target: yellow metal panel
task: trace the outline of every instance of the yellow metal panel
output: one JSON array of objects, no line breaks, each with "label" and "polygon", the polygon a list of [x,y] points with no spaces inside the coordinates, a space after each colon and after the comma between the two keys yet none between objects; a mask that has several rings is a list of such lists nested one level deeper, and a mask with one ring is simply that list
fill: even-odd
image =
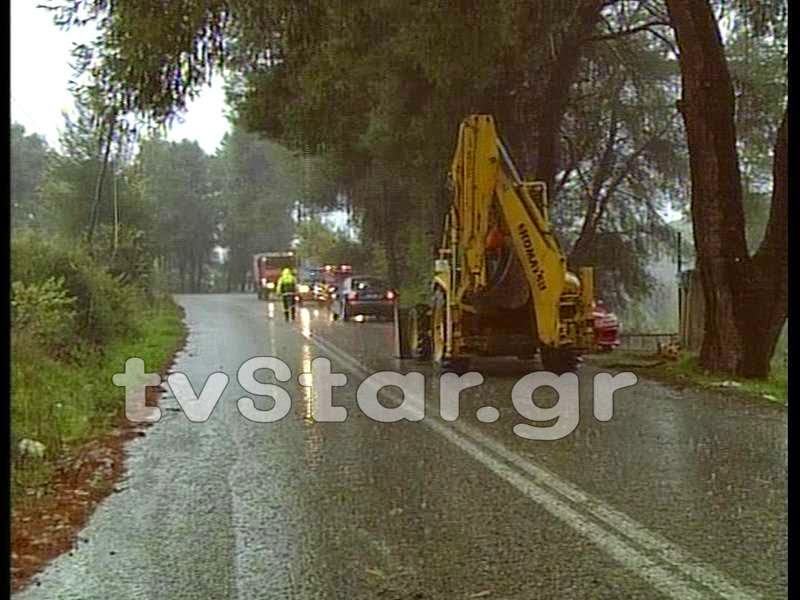
[{"label": "yellow metal panel", "polygon": [[504,184],[501,196],[501,206],[510,230],[516,251],[532,293],[539,339],[545,344],[554,345],[559,342],[559,316],[560,298],[564,285],[566,269],[565,261],[557,246],[547,243],[546,236],[542,235],[511,184]]}]

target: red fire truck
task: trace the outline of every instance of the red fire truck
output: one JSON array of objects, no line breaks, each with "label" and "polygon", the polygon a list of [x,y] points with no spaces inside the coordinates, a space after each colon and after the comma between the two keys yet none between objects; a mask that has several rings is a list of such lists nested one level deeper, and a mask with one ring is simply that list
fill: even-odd
[{"label": "red fire truck", "polygon": [[283,268],[288,267],[294,269],[296,268],[296,256],[291,250],[286,252],[271,252],[255,254],[253,257],[253,274],[256,292],[259,299],[265,300],[270,298],[275,289],[277,281]]}]

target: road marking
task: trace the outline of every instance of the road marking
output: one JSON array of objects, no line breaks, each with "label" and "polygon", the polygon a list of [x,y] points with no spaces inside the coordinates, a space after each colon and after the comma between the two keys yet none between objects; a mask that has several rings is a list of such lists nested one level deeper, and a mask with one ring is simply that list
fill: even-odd
[{"label": "road marking", "polygon": [[588,494],[554,474],[471,427],[458,423],[454,426],[463,433],[507,460],[542,484],[556,491],[599,520],[604,522],[648,550],[657,554],[659,558],[698,582],[717,591],[723,598],[740,599],[758,597],[750,590],[745,590],[742,585],[732,580],[710,565],[704,564],[684,550],[662,536],[651,531],[627,515],[614,509],[600,500]]},{"label": "road marking", "polygon": [[[667,596],[678,599],[704,598],[708,596],[690,585],[699,585],[726,599],[739,600],[753,599],[761,597],[661,536],[650,531],[638,522],[496,441],[465,424],[446,425],[427,416],[422,423],[451,442],[555,516],[600,547],[616,560],[634,572]],[[324,351],[331,353],[353,371],[363,377],[371,375],[368,368],[338,346],[316,334],[304,335]],[[405,399],[418,408],[424,399],[411,397]],[[389,389],[388,394],[399,400],[399,396]],[[652,553],[654,557],[650,558],[642,550]]]}]

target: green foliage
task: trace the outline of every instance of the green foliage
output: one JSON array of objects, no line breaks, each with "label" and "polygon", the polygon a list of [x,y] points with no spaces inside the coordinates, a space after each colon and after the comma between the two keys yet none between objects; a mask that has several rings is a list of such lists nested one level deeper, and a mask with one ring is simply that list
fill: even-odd
[{"label": "green foliage", "polygon": [[58,351],[66,347],[75,335],[74,324],[76,315],[73,308],[76,298],[70,296],[64,288],[64,278],[50,277],[43,281],[26,284],[20,281],[14,281],[11,286],[12,326],[13,335],[30,338],[45,347]]},{"label": "green foliage", "polygon": [[[102,158],[100,152],[100,137],[102,133],[96,124],[92,114],[84,103],[77,102],[78,117],[74,119],[64,114],[64,127],[60,135],[60,143],[64,150],[60,153],[51,153],[47,162],[42,187],[43,223],[49,231],[62,233],[78,239],[85,234],[89,225],[97,180],[102,167]],[[111,220],[112,187],[107,183],[101,190],[100,221]]]},{"label": "green foliage", "polygon": [[138,176],[142,204],[149,210],[147,225],[138,227],[148,234],[153,255],[163,259],[165,271],[170,275],[172,289],[183,291],[202,291],[204,284],[205,270],[218,237],[219,207],[219,191],[213,177],[211,160],[195,142],[170,143],[157,138],[142,141],[135,168]]},{"label": "green foliage", "polygon": [[726,47],[726,54],[736,94],[736,129],[740,142],[738,146],[743,188],[743,203],[746,219],[746,236],[750,253],[755,252],[762,240],[768,219],[771,202],[773,150],[778,126],[787,103],[788,93],[787,63],[788,54],[785,22],[778,20],[772,25],[776,28],[775,35],[756,39],[744,21],[740,27],[734,29]]},{"label": "green foliage", "polygon": [[[183,329],[179,308],[153,288],[155,269],[135,276],[136,271],[121,259],[129,242],[120,243],[116,258],[91,259],[85,245],[72,240],[45,237],[34,231],[25,231],[13,236],[11,242],[12,309],[11,376],[12,457],[16,455],[19,442],[27,438],[45,445],[44,461],[14,463],[14,495],[31,485],[46,483],[55,461],[63,450],[110,428],[124,407],[119,392],[111,383],[111,376],[120,370],[130,356],[142,357],[149,366],[161,367],[181,340]],[[132,235],[134,245],[139,236]]]},{"label": "green foliage", "polygon": [[150,276],[154,266],[153,258],[155,254],[152,241],[145,232],[132,226],[124,225],[120,226],[115,238],[114,228],[110,225],[103,225],[98,230],[95,240],[95,250],[96,260],[106,268],[110,274],[124,284],[131,284],[143,290],[148,290],[150,283]]},{"label": "green foliage", "polygon": [[178,309],[172,302],[156,301],[146,302],[139,287],[123,283],[101,264],[90,259],[82,247],[46,240],[30,232],[12,237],[12,294],[11,379],[12,457],[16,452],[20,441],[27,438],[43,444],[45,449],[44,462],[14,464],[14,494],[33,484],[46,483],[54,461],[65,447],[85,441],[97,432],[108,430],[123,405],[110,380],[130,356],[138,356],[159,367],[174,350],[183,330]]},{"label": "green foliage", "polygon": [[342,230],[334,230],[328,226],[318,217],[313,217],[299,223],[297,227],[297,252],[300,257],[312,264],[322,265],[329,264],[352,264],[358,268],[363,262],[363,247],[352,239]]},{"label": "green foliage", "polygon": [[10,184],[11,224],[14,229],[39,226],[42,217],[39,190],[50,151],[44,138],[37,134],[26,135],[24,127],[14,122],[11,127],[10,152]]},{"label": "green foliage", "polygon": [[11,250],[11,277],[21,290],[43,285],[48,280],[61,281],[65,292],[73,299],[74,319],[76,337],[75,342],[99,348],[113,339],[135,333],[137,325],[136,315],[143,303],[143,292],[138,288],[125,284],[102,265],[91,259],[83,248],[60,241],[50,241],[33,234],[26,234],[12,237]]},{"label": "green foliage", "polygon": [[183,338],[184,330],[180,308],[170,301],[140,306],[137,316],[140,325],[138,335],[112,340],[102,354],[85,348],[70,362],[56,357],[45,347],[28,337],[12,335],[11,393],[11,420],[13,424],[11,435],[12,458],[16,458],[19,441],[26,438],[42,442],[47,450],[43,464],[14,463],[12,493],[15,497],[31,485],[46,484],[49,471],[62,452],[110,429],[123,409],[122,391],[112,385],[112,375],[123,369],[127,357],[138,356],[144,360],[147,369],[160,369],[177,349]]},{"label": "green foliage", "polygon": [[367,258],[363,263],[363,271],[373,276],[384,279],[388,279],[389,275],[389,261],[387,257],[387,253],[384,245],[378,243],[374,243],[367,247]]},{"label": "green foliage", "polygon": [[399,298],[400,302],[406,305],[412,305],[418,303],[429,303],[431,299],[431,277],[433,262],[432,241],[428,235],[418,232],[412,232],[408,239],[406,267],[404,274],[404,283],[400,290]]},{"label": "green foliage", "polygon": [[610,354],[595,354],[589,359],[592,364],[603,369],[634,369],[636,373],[650,379],[676,385],[682,389],[689,387],[698,390],[723,392],[726,396],[739,395],[752,400],[763,402],[769,401],[784,404],[788,403],[788,367],[778,360],[773,361],[773,366],[769,377],[763,380],[751,379],[711,373],[701,367],[697,353],[683,352],[677,361],[664,361],[653,356],[651,352],[616,350]]},{"label": "green foliage", "polygon": [[654,372],[670,381],[676,381],[685,385],[687,383],[706,388],[714,388],[724,384],[734,383],[734,387],[726,387],[725,389],[734,389],[743,393],[784,404],[788,402],[788,370],[778,365],[774,366],[769,377],[764,380],[758,380],[712,374],[701,367],[698,355],[691,353],[684,353],[676,364],[668,363],[655,368]]},{"label": "green foliage", "polygon": [[227,282],[229,287],[239,287],[248,279],[252,263],[252,255],[261,252],[284,251],[289,248],[294,232],[293,208],[303,199],[304,190],[313,188],[308,175],[312,168],[301,158],[279,145],[235,127],[223,140],[222,148],[214,160],[214,179],[220,191],[221,230],[220,243],[229,248]]}]

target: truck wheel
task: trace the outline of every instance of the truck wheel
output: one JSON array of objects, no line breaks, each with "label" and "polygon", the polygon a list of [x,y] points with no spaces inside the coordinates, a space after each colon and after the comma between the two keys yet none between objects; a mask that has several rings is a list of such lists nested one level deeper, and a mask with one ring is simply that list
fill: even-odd
[{"label": "truck wheel", "polygon": [[581,361],[580,355],[572,349],[568,348],[558,348],[542,347],[540,353],[543,369],[558,374],[570,372],[576,372]]},{"label": "truck wheel", "polygon": [[425,305],[416,305],[409,313],[409,327],[408,331],[409,339],[409,348],[412,358],[422,361],[429,360],[431,356],[431,337],[430,332],[431,328],[430,311],[429,307]]},{"label": "truck wheel", "polygon": [[464,373],[470,369],[470,358],[462,356],[454,357],[446,357],[447,334],[446,323],[446,298],[445,293],[441,288],[437,288],[434,295],[431,311],[431,343],[431,357],[435,367],[439,369],[459,373]]}]

